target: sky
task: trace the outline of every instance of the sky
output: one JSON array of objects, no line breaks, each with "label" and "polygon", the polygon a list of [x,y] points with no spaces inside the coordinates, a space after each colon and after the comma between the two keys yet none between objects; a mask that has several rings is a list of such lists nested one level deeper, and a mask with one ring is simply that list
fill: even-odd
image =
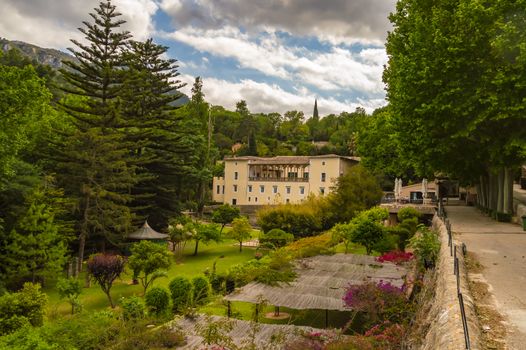
[{"label": "sky", "polygon": [[[316,98],[320,115],[353,111],[360,106],[370,112],[386,104],[382,72],[387,60],[384,43],[390,24],[387,17],[395,8],[395,0],[113,0],[126,23],[123,28],[130,31],[137,41],[152,37],[156,43],[168,46],[167,56],[178,60],[180,80],[188,85],[182,90],[189,95],[195,76],[201,76],[206,100],[214,105],[220,105],[233,110],[237,101],[246,100],[250,111],[254,113],[284,112],[291,110],[302,110],[307,117],[311,116]],[[20,40],[43,47],[64,50],[73,46],[69,39],[84,40],[78,29],[97,5],[99,0],[0,0],[0,11],[3,15],[0,24],[0,36],[12,40]]]}]

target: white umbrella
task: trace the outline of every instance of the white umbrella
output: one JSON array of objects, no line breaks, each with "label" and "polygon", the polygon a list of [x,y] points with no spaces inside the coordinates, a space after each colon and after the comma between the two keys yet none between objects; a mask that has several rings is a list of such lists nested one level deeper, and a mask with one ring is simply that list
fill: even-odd
[{"label": "white umbrella", "polygon": [[398,192],[398,196],[400,199],[402,192],[403,182],[401,178],[399,178]]},{"label": "white umbrella", "polygon": [[426,178],[425,177],[422,181],[422,196],[424,200],[427,196],[428,188],[428,182]]},{"label": "white umbrella", "polygon": [[393,193],[394,191],[395,200],[398,200],[399,192],[399,185],[398,178],[396,178],[394,184],[394,188]]}]

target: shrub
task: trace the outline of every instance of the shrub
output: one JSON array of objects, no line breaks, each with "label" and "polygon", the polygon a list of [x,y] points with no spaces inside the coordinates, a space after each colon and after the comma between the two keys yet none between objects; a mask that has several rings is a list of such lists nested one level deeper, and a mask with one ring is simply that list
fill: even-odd
[{"label": "shrub", "polygon": [[192,284],[188,278],[179,276],[171,280],[169,287],[171,295],[172,300],[172,304],[174,312],[182,312],[187,309],[190,305],[192,293]]},{"label": "shrub", "polygon": [[160,315],[165,313],[168,309],[170,301],[170,297],[169,292],[164,288],[158,287],[154,287],[148,291],[145,296],[145,303],[147,307],[149,312],[156,315]]},{"label": "shrub", "polygon": [[214,273],[209,276],[209,279],[210,285],[214,293],[220,294],[224,293],[225,289],[225,284],[226,276],[223,274],[216,274]]},{"label": "shrub", "polygon": [[386,234],[389,235],[394,235],[398,237],[398,249],[404,251],[409,239],[411,238],[414,233],[412,234],[409,230],[399,225],[395,226],[389,227],[384,228]]},{"label": "shrub", "polygon": [[417,222],[422,216],[421,212],[416,209],[412,207],[405,207],[401,209],[400,209],[397,215],[399,223],[400,222],[402,222],[408,219],[417,219]]},{"label": "shrub", "polygon": [[338,243],[332,239],[332,235],[330,232],[326,232],[326,233],[319,235],[311,237],[303,238],[293,242],[283,248],[285,250],[291,253],[294,258],[301,258],[308,257],[325,254],[326,255],[330,254],[334,254],[334,245]]},{"label": "shrub", "polygon": [[378,321],[390,320],[396,322],[405,320],[411,308],[405,297],[404,288],[397,287],[387,282],[380,281],[379,283],[369,282],[357,285],[348,285],[343,299],[346,306],[356,311],[361,311],[365,313],[372,325]]},{"label": "shrub", "polygon": [[399,236],[391,234],[389,234],[384,231],[382,238],[373,245],[373,250],[382,254],[397,249],[399,245]]},{"label": "shrub", "polygon": [[208,299],[209,295],[210,287],[208,280],[203,276],[197,276],[192,279],[193,293],[193,305],[202,305],[206,303]]},{"label": "shrub", "polygon": [[145,315],[145,307],[144,303],[142,299],[136,296],[132,296],[127,298],[121,298],[122,316],[125,321],[142,319]]},{"label": "shrub", "polygon": [[47,295],[41,291],[39,284],[25,283],[20,291],[13,293],[6,293],[0,297],[0,335],[8,334],[24,326],[30,325],[33,326],[41,326],[43,322],[45,307],[47,303]]},{"label": "shrub", "polygon": [[391,262],[395,264],[399,265],[413,259],[413,254],[409,252],[397,251],[390,251],[376,258],[375,260],[382,263],[385,262]]},{"label": "shrub", "polygon": [[76,312],[80,311],[82,306],[80,302],[79,297],[82,292],[83,287],[81,281],[76,278],[67,278],[69,279],[60,278],[57,283],[56,287],[58,291],[60,299],[67,299],[71,306],[71,313],[73,314]]},{"label": "shrub", "polygon": [[423,225],[419,225],[419,233],[410,239],[410,245],[413,250],[420,268],[426,269],[434,267],[440,248],[440,243],[437,234],[428,228]]},{"label": "shrub", "polygon": [[296,238],[312,236],[318,233],[322,230],[322,226],[321,219],[317,216],[315,211],[307,207],[300,205],[292,205],[280,205],[275,207],[271,207],[258,211],[258,224],[265,233],[273,229],[279,229],[292,234]]},{"label": "shrub", "polygon": [[273,229],[264,234],[262,234],[259,239],[260,244],[269,246],[274,249],[282,247],[286,245],[294,240],[294,236],[291,234],[284,231],[280,229]]},{"label": "shrub", "polygon": [[235,281],[235,285],[242,286],[252,281],[256,281],[270,285],[275,285],[279,282],[289,282],[293,281],[296,275],[292,268],[291,259],[292,261],[293,256],[290,252],[283,249],[279,249],[266,256],[259,260],[254,259],[242,264],[233,265],[229,270],[229,278]]}]

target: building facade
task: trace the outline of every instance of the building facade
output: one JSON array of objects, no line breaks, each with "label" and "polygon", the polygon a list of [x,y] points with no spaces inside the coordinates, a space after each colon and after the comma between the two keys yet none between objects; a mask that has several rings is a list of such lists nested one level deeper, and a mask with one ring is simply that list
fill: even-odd
[{"label": "building facade", "polygon": [[359,157],[346,157],[335,155],[323,155],[321,156],[282,156],[267,158],[247,156],[241,157],[226,158],[224,177],[213,177],[213,201],[241,206],[283,204],[288,203],[300,203],[310,195],[324,195],[329,193],[338,177],[345,174],[351,167],[359,162]]}]

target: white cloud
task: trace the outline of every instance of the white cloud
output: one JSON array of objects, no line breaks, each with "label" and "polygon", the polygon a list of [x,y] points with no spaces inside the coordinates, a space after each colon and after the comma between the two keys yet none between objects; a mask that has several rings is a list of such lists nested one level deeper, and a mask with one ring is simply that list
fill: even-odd
[{"label": "white cloud", "polygon": [[[312,112],[314,101],[317,96],[304,87],[296,90],[296,93],[287,92],[277,85],[262,83],[247,79],[236,82],[232,82],[215,78],[207,77],[203,77],[203,91],[205,95],[205,99],[213,105],[221,105],[228,109],[234,110],[236,102],[242,100],[246,100],[249,108],[253,113],[265,113],[276,112],[283,113],[290,110],[303,110],[306,116],[310,116]],[[352,112],[358,107],[363,107],[369,112],[386,104],[384,99],[359,100],[358,102],[346,101],[341,101],[334,98],[318,98],[318,105],[321,115],[325,115],[333,113],[338,114],[343,111]],[[190,91],[194,81],[194,77],[182,74],[179,79],[187,84],[183,91],[190,96]]]},{"label": "white cloud", "polygon": [[[11,40],[20,40],[40,46],[62,49],[71,46],[69,39],[83,40],[82,34],[76,29],[82,26],[82,21],[91,21],[89,14],[99,4],[99,0],[64,0],[44,1],[22,0],[1,0],[0,5],[0,11],[3,15],[0,24],[0,35]],[[114,0],[117,10],[123,14],[122,18],[128,22],[122,28],[130,31],[139,40],[145,39],[154,31],[152,17],[159,7],[155,0]]]},{"label": "white cloud", "polygon": [[172,17],[176,26],[180,28],[190,26],[211,29],[221,28],[225,26],[241,26],[249,30],[279,30],[288,32],[294,35],[309,36],[313,35],[321,39],[337,44],[343,43],[364,42],[380,44],[384,41],[387,32],[391,27],[387,18],[390,12],[394,10],[396,0],[327,0],[323,1],[315,0],[252,0],[248,1],[230,0],[161,0],[161,8]]},{"label": "white cloud", "polygon": [[266,75],[295,81],[302,84],[307,83],[322,90],[335,91],[342,89],[349,89],[369,94],[382,94],[384,86],[381,80],[383,65],[387,63],[387,56],[383,48],[364,49],[358,54],[352,52],[347,48],[335,46],[328,52],[311,52],[304,48],[298,47],[288,47],[273,33],[262,33],[256,37],[242,32],[237,28],[227,27],[220,29],[205,30],[188,27],[172,33],[163,35],[179,41],[191,46],[200,51],[205,52],[221,57],[228,57],[237,60],[241,67],[258,70]]}]

